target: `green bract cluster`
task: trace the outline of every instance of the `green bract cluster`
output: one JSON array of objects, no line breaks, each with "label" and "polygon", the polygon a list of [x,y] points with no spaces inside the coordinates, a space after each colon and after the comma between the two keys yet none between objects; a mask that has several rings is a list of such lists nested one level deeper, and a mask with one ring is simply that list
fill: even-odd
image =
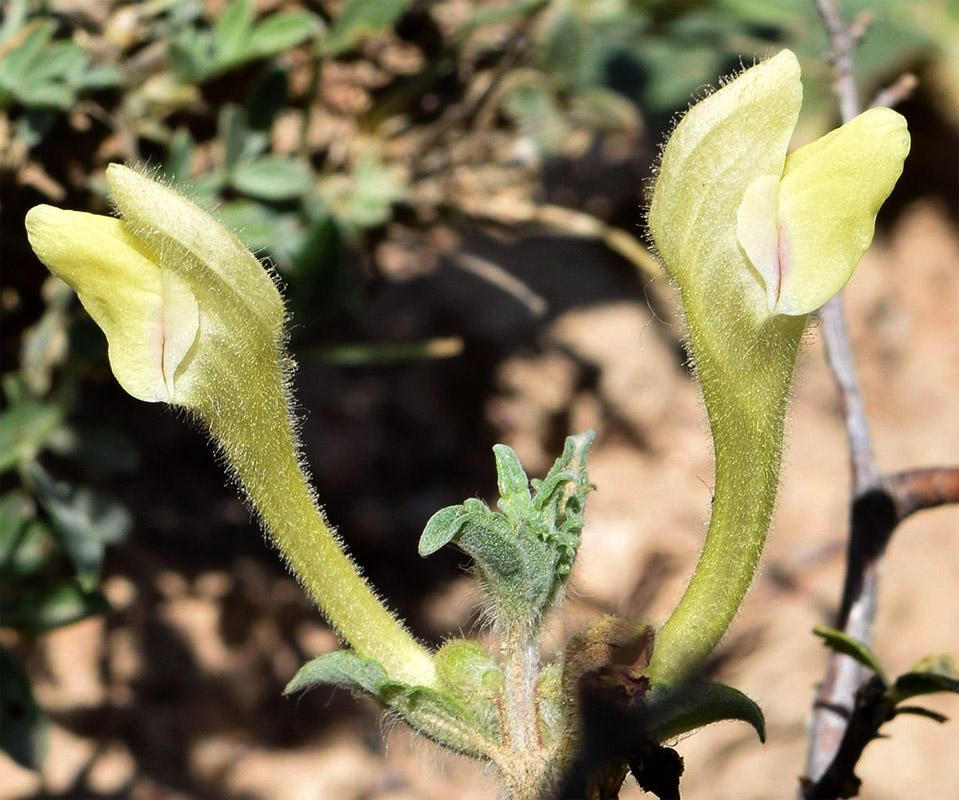
[{"label": "green bract cluster", "polygon": [[584,460],[595,434],[589,432],[566,439],[565,450],[544,479],[530,482],[514,451],[505,445],[495,446],[500,512],[493,511],[480,500],[474,499],[440,510],[429,520],[420,540],[419,553],[425,557],[451,541],[456,542],[475,562],[489,598],[495,604],[492,613],[495,621],[500,612],[510,620],[527,619],[532,624],[547,611],[569,572],[580,541],[586,496],[593,487],[587,480]]}]

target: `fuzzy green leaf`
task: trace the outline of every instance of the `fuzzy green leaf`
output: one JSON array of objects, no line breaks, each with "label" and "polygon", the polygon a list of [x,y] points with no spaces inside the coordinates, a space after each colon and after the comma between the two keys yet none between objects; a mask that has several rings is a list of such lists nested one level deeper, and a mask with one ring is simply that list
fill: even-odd
[{"label": "fuzzy green leaf", "polygon": [[284,689],[284,694],[290,694],[323,685],[331,685],[352,690],[357,690],[378,697],[380,688],[389,681],[386,671],[378,661],[363,657],[352,651],[346,650],[339,650],[319,656],[301,667]]},{"label": "fuzzy green leaf", "polygon": [[483,719],[475,719],[452,697],[427,687],[410,685],[390,679],[379,662],[361,656],[351,651],[335,651],[312,660],[300,669],[283,691],[288,694],[322,685],[334,685],[369,695],[398,713],[413,727],[432,739],[456,751],[479,757],[487,755],[491,743],[488,738],[490,731],[483,732]]},{"label": "fuzzy green leaf", "polygon": [[532,482],[533,494],[525,483],[525,473],[512,450],[500,445],[495,448],[500,489],[504,494],[499,503],[504,513],[494,512],[476,498],[438,512],[428,522],[420,541],[420,554],[426,556],[452,540],[474,560],[498,614],[503,614],[514,621],[540,617],[553,601],[570,570],[580,539],[586,495],[591,489],[585,470],[585,457],[594,435],[589,432],[568,438],[564,451],[544,480]]},{"label": "fuzzy green leaf", "polygon": [[674,688],[654,687],[647,696],[649,719],[648,734],[658,742],[668,741],[682,734],[716,722],[734,720],[746,722],[754,728],[761,742],[765,742],[766,736],[764,717],[759,706],[742,692],[724,684],[710,683],[706,684],[689,684]]},{"label": "fuzzy green leaf", "polygon": [[453,694],[465,687],[480,684],[490,690],[498,689],[502,681],[502,671],[493,658],[481,645],[472,640],[455,639],[446,642],[435,654],[437,672],[444,685]]},{"label": "fuzzy green leaf", "polygon": [[509,446],[498,444],[493,447],[495,456],[500,499],[497,503],[498,508],[502,511],[511,524],[515,525],[523,516],[529,513],[531,496],[528,477],[515,452]]}]

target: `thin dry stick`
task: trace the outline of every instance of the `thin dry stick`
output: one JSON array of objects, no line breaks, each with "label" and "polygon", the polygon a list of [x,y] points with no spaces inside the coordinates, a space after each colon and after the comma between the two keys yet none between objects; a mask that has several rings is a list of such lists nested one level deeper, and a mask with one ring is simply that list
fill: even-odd
[{"label": "thin dry stick", "polygon": [[[876,610],[879,571],[885,550],[896,526],[914,511],[959,501],[959,468],[916,470],[885,477],[880,473],[872,446],[863,400],[858,387],[840,296],[836,296],[822,308],[821,319],[828,360],[838,386],[846,425],[851,461],[853,490],[846,576],[836,628],[867,644],[871,643]],[[834,790],[819,782],[829,770],[833,787],[838,772],[852,776],[858,755],[839,765],[843,752],[854,752],[856,748],[839,748],[848,730],[857,692],[865,679],[864,670],[853,658],[834,653],[830,659],[815,702],[810,728],[806,772],[802,794],[806,798],[835,797]],[[852,66],[852,53],[862,30],[853,31],[842,16],[834,0],[814,0],[833,46],[830,56],[836,75],[835,89],[844,123],[854,118],[861,109]]]}]

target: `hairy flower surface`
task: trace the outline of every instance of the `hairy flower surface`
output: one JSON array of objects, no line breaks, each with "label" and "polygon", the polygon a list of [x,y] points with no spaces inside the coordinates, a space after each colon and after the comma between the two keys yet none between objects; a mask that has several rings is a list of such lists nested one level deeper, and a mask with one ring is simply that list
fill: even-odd
[{"label": "hairy flower surface", "polygon": [[436,679],[431,657],[376,598],[342,548],[320,510],[301,463],[288,383],[292,363],[285,350],[285,306],[271,275],[234,234],[184,196],[137,171],[114,163],[107,168],[107,185],[121,219],[42,206],[29,210],[25,222],[31,246],[50,271],[71,285],[90,314],[106,334],[111,367],[120,384],[135,398],[185,407],[204,424],[221,449],[228,466],[293,570],[340,633],[361,655],[378,660],[390,676],[417,685],[430,685]]},{"label": "hairy flower surface", "polygon": [[680,602],[659,633],[647,674],[655,680],[675,684],[699,669],[738,611],[760,560],[778,489],[785,413],[794,366],[807,316],[843,288],[872,239],[876,214],[900,175],[910,145],[905,120],[891,109],[874,108],[816,141],[787,155],[803,99],[799,64],[794,53],[787,50],[743,72],[690,109],[665,144],[649,211],[649,229],[661,258],[679,286],[690,348],[709,418],[716,460],[716,479],[711,519],[701,558]]},{"label": "hairy flower surface", "polygon": [[905,118],[888,108],[872,108],[843,126],[786,156],[802,102],[799,62],[791,51],[786,50],[745,72],[693,107],[678,125],[665,147],[649,214],[650,231],[666,265],[681,284],[692,282],[707,290],[718,279],[735,285],[745,308],[760,317],[768,314],[803,315],[815,310],[845,285],[872,239],[876,214],[898,179],[910,144]]}]

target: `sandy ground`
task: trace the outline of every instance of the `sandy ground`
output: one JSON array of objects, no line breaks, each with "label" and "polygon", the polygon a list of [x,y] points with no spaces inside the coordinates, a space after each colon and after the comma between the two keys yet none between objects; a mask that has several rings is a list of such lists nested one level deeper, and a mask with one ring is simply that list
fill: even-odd
[{"label": "sandy ground", "polygon": [[[260,552],[181,569],[174,546],[144,539],[114,560],[105,587],[117,611],[56,632],[25,650],[42,703],[54,715],[50,758],[41,777],[0,760],[0,800],[31,797],[258,798],[265,800],[483,800],[497,796],[494,775],[413,738],[404,726],[380,723],[373,707],[341,692],[317,692],[292,702],[278,692],[303,660],[337,645],[291,580]],[[696,389],[679,361],[677,326],[666,309],[655,316],[639,291],[625,298],[607,297],[563,310],[537,333],[537,346],[510,354],[495,369],[496,390],[482,400],[485,426],[476,437],[513,444],[532,472],[543,470],[557,450],[557,435],[591,426],[599,432],[589,470],[598,491],[590,498],[585,542],[571,582],[571,599],[553,641],[609,609],[662,621],[675,601],[698,553],[710,499],[711,459]],[[729,722],[697,732],[676,744],[686,761],[684,798],[792,798],[805,752],[804,724],[827,654],[810,628],[831,619],[840,593],[849,483],[844,435],[819,333],[813,326],[801,362],[790,419],[782,492],[762,572],[728,638],[722,678],[759,701],[766,715],[770,741],[763,747],[746,726]],[[936,205],[921,203],[906,208],[868,253],[846,292],[851,333],[880,465],[886,471],[955,462],[959,453],[959,245],[955,226]],[[959,508],[922,512],[898,529],[883,578],[875,648],[894,675],[924,655],[959,649]],[[901,718],[888,727],[889,738],[870,745],[860,766],[864,799],[953,798],[959,781],[959,701],[940,695],[923,703],[954,718],[942,726],[920,718]],[[475,596],[470,579],[452,573],[415,600],[420,629],[434,636],[471,629]],[[245,511],[224,494],[209,513],[245,530]],[[304,430],[314,464],[322,460],[322,420]],[[382,513],[367,505],[362,512],[373,530]],[[321,488],[335,465],[315,468]],[[630,781],[623,798],[644,796]],[[548,267],[530,263],[528,275]]]}]

